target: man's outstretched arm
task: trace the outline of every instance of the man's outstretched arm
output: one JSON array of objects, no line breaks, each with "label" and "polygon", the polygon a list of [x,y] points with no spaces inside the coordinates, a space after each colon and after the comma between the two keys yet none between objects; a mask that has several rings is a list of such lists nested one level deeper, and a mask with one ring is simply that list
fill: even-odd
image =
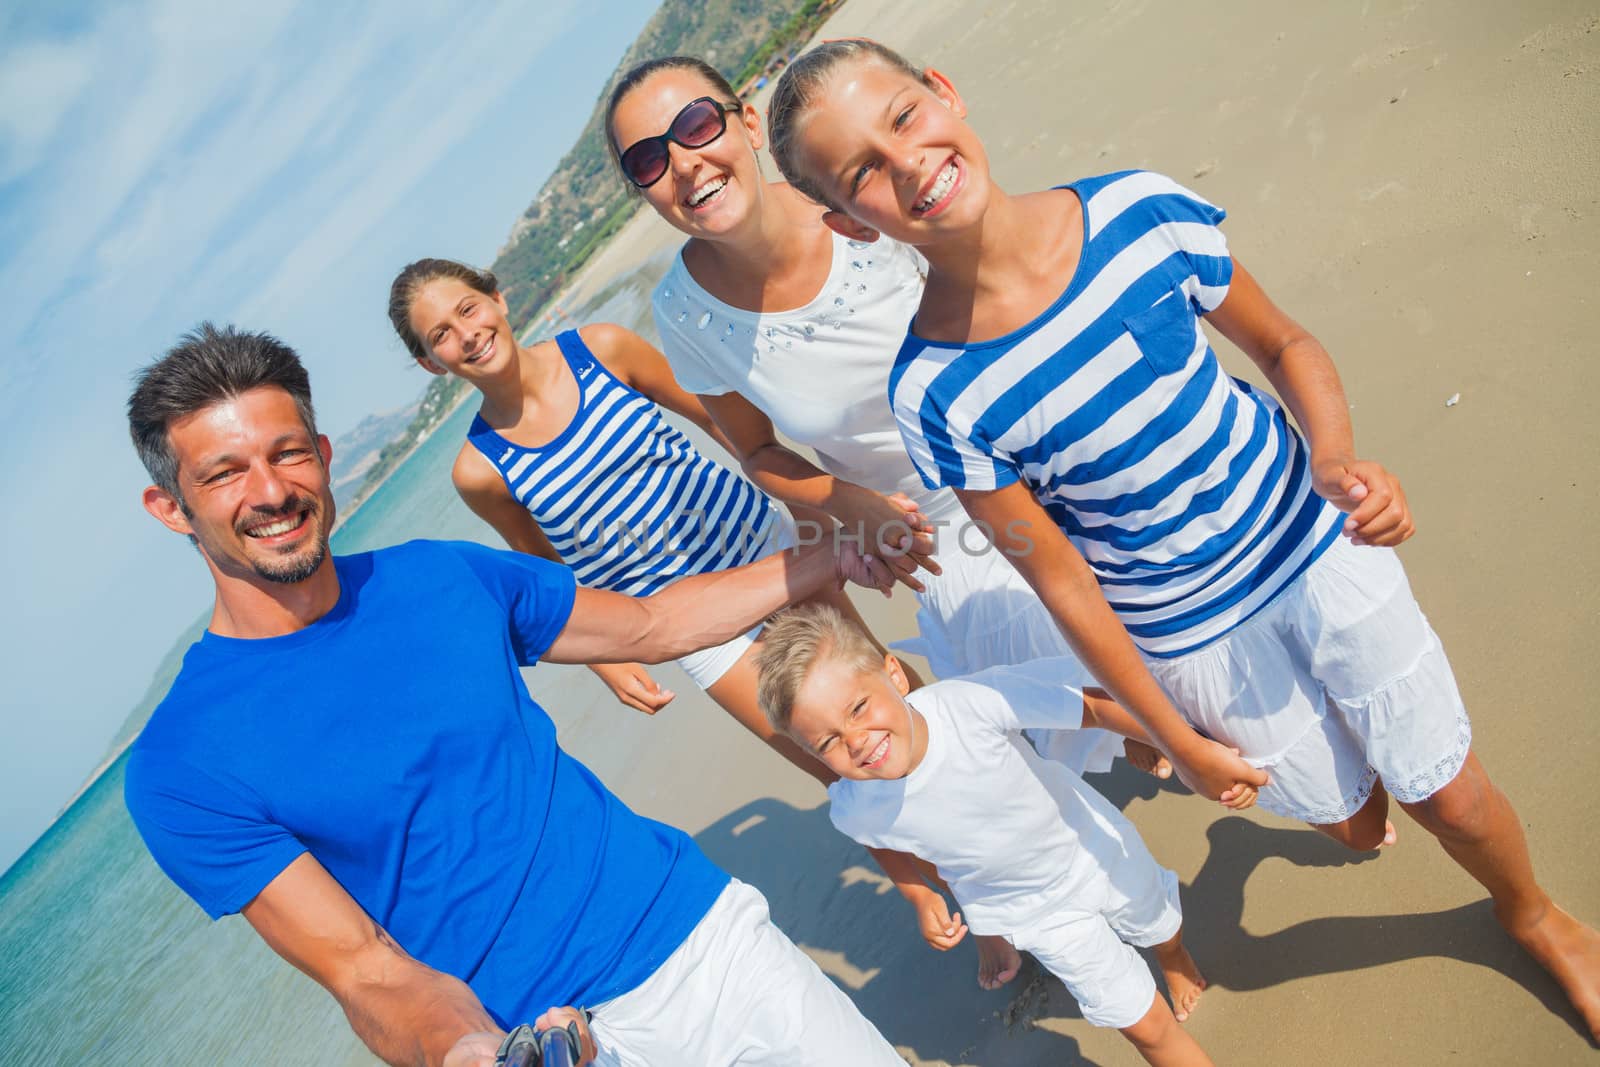
[{"label": "man's outstretched arm", "polygon": [[[481,1033],[491,1049],[498,1044],[500,1031],[470,988],[463,981],[428,967],[409,956],[310,854],[301,854],[240,912],[274,951],[327,989],[339,1002],[356,1034],[385,1062],[400,1067],[443,1067],[451,1048],[468,1034]],[[483,1062],[478,1057],[462,1059],[459,1053],[449,1064]]]},{"label": "man's outstretched arm", "polygon": [[841,584],[846,580],[887,592],[896,579],[882,561],[861,557],[847,541],[836,555],[830,538],[821,543],[775,553],[742,567],[685,578],[648,597],[637,598],[601,590],[578,588],[568,623],[543,656],[547,662],[584,664],[633,661],[659,663],[733,639],[790,602],[807,598],[832,583]]}]

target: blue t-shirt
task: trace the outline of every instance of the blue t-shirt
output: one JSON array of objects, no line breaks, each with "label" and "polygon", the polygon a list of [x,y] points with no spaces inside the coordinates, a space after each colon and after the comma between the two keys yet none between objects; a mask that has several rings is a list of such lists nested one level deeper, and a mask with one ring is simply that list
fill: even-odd
[{"label": "blue t-shirt", "polygon": [[1109,603],[1139,647],[1153,656],[1179,656],[1217,639],[1264,607],[1320,556],[1338,535],[1343,516],[1312,490],[1308,447],[1272,397],[1225,374],[1199,323],[1226,298],[1234,267],[1221,231],[1222,211],[1166,177],[1132,170],[1071,183],[1081,202],[1084,232],[1080,261],[1057,300],[1034,320],[1005,336],[971,344],[934,343],[909,332],[890,377],[891,402],[908,451],[927,485],[993,491],[1022,480],[1092,568]]},{"label": "blue t-shirt", "polygon": [[335,560],[341,597],[329,614],[297,633],[261,640],[230,639],[207,632],[185,655],[182,671],[133,748],[126,775],[126,805],[160,867],[213,918],[239,911],[302,852],[309,851],[408,952],[428,965],[466,980],[502,1027],[532,1019],[552,1005],[600,1003],[640,984],[688,936],[728,881],[683,832],[634,814],[557,744],[553,723],[528,694],[518,667],[535,663],[562,630],[572,611],[576,586],[570,569],[537,558],[467,544],[419,542]]}]

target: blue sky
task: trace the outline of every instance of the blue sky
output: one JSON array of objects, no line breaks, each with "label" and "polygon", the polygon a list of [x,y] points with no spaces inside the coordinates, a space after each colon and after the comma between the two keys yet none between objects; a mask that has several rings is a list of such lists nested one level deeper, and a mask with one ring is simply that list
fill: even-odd
[{"label": "blue sky", "polygon": [[10,600],[0,637],[6,680],[0,720],[0,870],[11,863],[46,826],[96,763],[175,637],[210,604],[206,572],[183,541],[158,527],[138,505],[146,479],[128,444],[123,406],[133,372],[203,318],[272,331],[297,349],[310,367],[321,428],[336,438],[368,413],[402,407],[424,387],[384,317],[388,283],[402,264],[428,254],[487,264],[579,130],[608,75],[656,6],[657,0],[348,4],[254,2],[217,6],[176,0],[140,0],[112,5],[60,3],[0,6],[0,413],[9,454],[0,485],[11,511],[4,551]]}]

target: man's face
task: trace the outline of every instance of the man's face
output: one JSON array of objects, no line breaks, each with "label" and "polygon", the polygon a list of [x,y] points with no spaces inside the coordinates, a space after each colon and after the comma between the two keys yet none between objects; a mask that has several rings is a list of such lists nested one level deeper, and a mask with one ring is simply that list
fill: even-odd
[{"label": "man's face", "polygon": [[325,436],[311,437],[290,394],[276,386],[263,386],[171,422],[167,434],[178,463],[179,499],[153,487],[145,492],[146,509],[175,531],[194,536],[203,554],[221,574],[246,578],[254,576],[276,583],[294,583],[310,578],[326,560],[334,513],[326,467],[332,451]]}]

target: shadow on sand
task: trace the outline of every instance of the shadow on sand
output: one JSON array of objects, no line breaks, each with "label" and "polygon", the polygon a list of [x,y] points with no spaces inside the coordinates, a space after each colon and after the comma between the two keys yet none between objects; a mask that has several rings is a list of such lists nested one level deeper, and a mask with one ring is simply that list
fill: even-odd
[{"label": "shadow on sand", "polygon": [[[713,862],[766,893],[775,922],[835,979],[895,1046],[912,1051],[920,1062],[960,1064],[1092,1064],[1075,1038],[1059,1030],[1070,1019],[1072,1029],[1085,1026],[1070,994],[1028,960],[1020,977],[1001,991],[983,992],[974,986],[977,958],[970,938],[944,957],[926,949],[904,903],[862,848],[833,829],[825,807],[806,811],[769,797],[746,805],[695,836]],[[1486,900],[1435,913],[1313,918],[1267,935],[1253,935],[1242,927],[1245,883],[1261,861],[1275,857],[1303,867],[1337,867],[1371,862],[1378,854],[1354,854],[1310,829],[1265,827],[1242,817],[1226,816],[1208,826],[1209,853],[1194,881],[1183,888],[1187,941],[1214,986],[1243,991],[1266,988],[1297,978],[1358,970],[1421,957],[1442,956],[1490,968],[1523,986],[1555,1014],[1577,1023],[1558,987],[1499,930]],[[1180,789],[1119,765],[1115,771],[1091,780],[1121,810],[1134,798]],[[1416,831],[1417,847],[1433,847]]]}]

